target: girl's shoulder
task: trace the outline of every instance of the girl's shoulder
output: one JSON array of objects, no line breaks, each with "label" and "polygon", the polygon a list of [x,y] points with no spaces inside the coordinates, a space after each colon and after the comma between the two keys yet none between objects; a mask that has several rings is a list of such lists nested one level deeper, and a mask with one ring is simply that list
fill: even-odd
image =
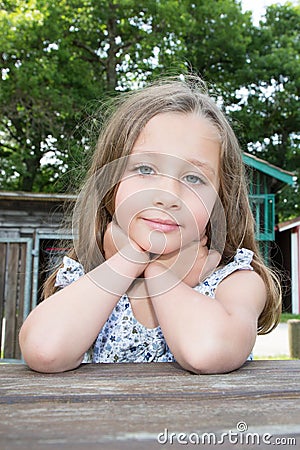
[{"label": "girl's shoulder", "polygon": [[218,268],[203,281],[193,288],[196,290],[196,291],[203,294],[214,298],[216,289],[219,284],[228,276],[234,272],[238,270],[253,270],[251,263],[253,259],[253,253],[251,250],[244,248],[239,248],[234,257],[233,261],[224,266]]}]

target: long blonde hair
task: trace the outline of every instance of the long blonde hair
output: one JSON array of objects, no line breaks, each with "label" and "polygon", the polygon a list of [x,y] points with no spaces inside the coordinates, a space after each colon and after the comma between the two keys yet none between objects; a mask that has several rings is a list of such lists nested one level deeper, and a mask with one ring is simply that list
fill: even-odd
[{"label": "long blonde hair", "polygon": [[[80,261],[83,265],[86,272],[94,268],[104,260],[103,240],[104,232],[114,213],[114,197],[128,157],[138,136],[149,120],[157,114],[169,112],[196,113],[209,120],[217,129],[221,139],[220,181],[219,196],[225,212],[227,231],[225,245],[222,255],[221,264],[226,264],[232,260],[238,248],[244,247],[254,251],[253,268],[264,280],[267,290],[267,298],[265,306],[258,320],[258,333],[263,334],[268,333],[278,324],[281,310],[281,289],[279,281],[274,272],[266,266],[261,256],[255,238],[255,225],[249,202],[242,153],[237,139],[228,121],[216,103],[208,93],[205,85],[198,77],[186,75],[184,79],[167,78],[154,83],[140,90],[122,94],[118,99],[115,110],[103,125],[93,156],[92,162],[76,204],[73,222],[74,232],[77,236],[74,242],[74,248],[70,251],[69,256]],[[45,298],[55,292],[54,284],[56,272],[45,282],[44,292]]]}]

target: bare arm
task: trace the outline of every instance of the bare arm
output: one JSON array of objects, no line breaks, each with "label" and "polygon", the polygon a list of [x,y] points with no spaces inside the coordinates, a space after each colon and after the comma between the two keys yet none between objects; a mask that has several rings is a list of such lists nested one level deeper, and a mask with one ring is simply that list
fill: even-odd
[{"label": "bare arm", "polygon": [[237,369],[244,363],[251,351],[255,342],[258,318],[264,306],[266,298],[265,285],[257,273],[247,270],[237,271],[229,276],[218,286],[215,299],[210,298],[195,291],[180,280],[170,271],[166,271],[164,267],[157,263],[152,263],[145,269],[145,277],[148,291],[157,317],[167,342],[177,361],[186,369],[196,373],[223,373]]},{"label": "bare arm", "polygon": [[20,331],[20,345],[23,356],[28,365],[34,370],[44,372],[58,372],[73,369],[81,363],[84,353],[91,346],[119,299],[126,291],[136,277],[143,271],[148,261],[148,255],[128,244],[124,248],[102,264],[67,287],[51,296],[38,305],[30,314],[24,323]]}]

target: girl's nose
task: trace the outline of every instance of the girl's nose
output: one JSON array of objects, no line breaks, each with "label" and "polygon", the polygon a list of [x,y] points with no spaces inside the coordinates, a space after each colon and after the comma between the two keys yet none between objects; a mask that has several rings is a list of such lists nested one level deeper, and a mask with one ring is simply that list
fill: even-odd
[{"label": "girl's nose", "polygon": [[164,179],[159,188],[155,189],[153,196],[153,205],[157,207],[168,209],[181,209],[181,200],[178,194],[179,194],[178,184],[179,182],[178,180],[166,177],[163,177]]}]

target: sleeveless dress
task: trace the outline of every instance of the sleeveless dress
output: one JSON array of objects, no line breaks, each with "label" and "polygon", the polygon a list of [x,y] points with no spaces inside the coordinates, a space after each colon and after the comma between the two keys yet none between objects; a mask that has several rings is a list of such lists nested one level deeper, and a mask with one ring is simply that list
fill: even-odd
[{"label": "sleeveless dress", "polygon": [[[125,293],[120,299],[101,330],[93,345],[84,357],[83,362],[103,363],[142,362],[174,362],[175,359],[166,342],[160,326],[149,329],[135,319],[128,296]],[[253,257],[253,251],[244,248],[238,249],[233,261],[215,271],[203,281],[192,289],[213,299],[215,298],[215,292],[218,285],[223,279],[237,270],[253,270],[251,264]],[[58,271],[55,286],[62,288],[67,286],[84,274],[84,270],[81,264],[76,261],[65,256],[63,259],[63,267]],[[252,353],[247,359],[252,361]]]}]

